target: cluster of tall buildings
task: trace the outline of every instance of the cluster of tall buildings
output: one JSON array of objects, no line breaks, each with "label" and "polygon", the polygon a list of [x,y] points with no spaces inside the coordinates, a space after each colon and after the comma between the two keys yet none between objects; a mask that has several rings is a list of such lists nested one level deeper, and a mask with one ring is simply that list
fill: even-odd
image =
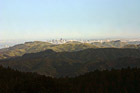
[{"label": "cluster of tall buildings", "polygon": [[140,42],[140,39],[88,39],[90,40],[86,39],[76,39],[78,40],[74,39],[64,39],[60,38],[62,39],[57,39],[47,40],[47,42],[54,44],[62,44],[70,42],[77,42],[86,43],[90,43],[101,42],[99,43],[108,42],[114,41],[119,42],[117,41],[122,42],[136,42],[136,41]]},{"label": "cluster of tall buildings", "polygon": [[67,42],[67,40],[60,38],[62,39],[57,39],[47,40],[47,42],[54,44],[63,44]]},{"label": "cluster of tall buildings", "polygon": [[113,40],[108,39],[100,40],[96,39],[98,40],[86,40],[78,39],[80,40],[72,39],[68,39],[70,40],[64,39],[60,38],[62,39],[57,39],[47,40],[47,42],[54,44],[62,44],[70,42],[75,42],[88,43],[101,42],[99,43],[105,42],[109,42]]}]

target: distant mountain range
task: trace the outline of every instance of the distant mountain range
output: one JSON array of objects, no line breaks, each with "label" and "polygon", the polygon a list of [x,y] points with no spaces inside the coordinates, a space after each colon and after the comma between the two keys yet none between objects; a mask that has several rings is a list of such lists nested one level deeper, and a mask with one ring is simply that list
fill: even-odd
[{"label": "distant mountain range", "polygon": [[93,71],[97,69],[101,70],[114,68],[117,69],[125,68],[129,66],[132,67],[140,67],[140,50],[136,49],[125,49],[107,48],[99,48],[95,49],[91,48],[93,49],[88,49],[79,51],[71,52],[56,52],[52,50],[47,50],[40,52],[36,53],[24,54],[23,56],[19,57],[12,58],[3,60],[0,60],[0,64],[1,64],[5,67],[11,67],[11,68],[26,72],[36,72],[43,75],[55,77],[68,76],[75,76],[86,73],[87,72]]},{"label": "distant mountain range", "polygon": [[19,44],[9,48],[0,49],[0,59],[4,59],[18,56],[21,56],[27,53],[35,53],[43,51],[49,49],[51,49],[56,52],[62,52],[66,51],[67,52],[78,51],[90,48],[139,48],[140,46],[140,45],[130,44],[125,43],[118,40],[119,41],[103,42],[104,43],[97,42],[89,44],[88,43],[72,42],[68,42],[64,44],[53,44],[46,42],[37,41],[33,42],[27,42],[23,44]]}]

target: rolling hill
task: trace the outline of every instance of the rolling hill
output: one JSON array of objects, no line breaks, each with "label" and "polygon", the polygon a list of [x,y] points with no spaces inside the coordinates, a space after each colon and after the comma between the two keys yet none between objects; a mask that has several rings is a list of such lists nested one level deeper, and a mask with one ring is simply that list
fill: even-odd
[{"label": "rolling hill", "polygon": [[140,44],[128,44],[122,47],[125,48],[132,48],[139,49],[140,48]]},{"label": "rolling hill", "polygon": [[115,48],[121,48],[129,43],[123,42],[119,41],[121,40],[115,40],[117,41],[104,42],[100,43],[102,42],[96,42],[92,43],[92,44],[102,48],[112,48],[110,47]]},{"label": "rolling hill", "polygon": [[19,57],[12,58],[3,60],[0,60],[0,64],[1,64],[5,67],[11,67],[11,68],[26,72],[36,72],[40,74],[53,77],[70,76],[75,76],[86,73],[87,72],[93,71],[97,69],[102,70],[114,68],[119,69],[129,67],[127,66],[134,67],[140,67],[140,51],[137,49],[126,49],[108,48],[99,48],[97,49],[88,49],[79,51],[69,52],[56,52],[52,50],[47,50],[40,52],[36,53],[24,54],[23,56]]},{"label": "rolling hill", "polygon": [[16,45],[12,47],[4,49],[0,49],[0,59],[4,59],[18,56],[21,56],[27,53],[35,53],[49,49],[51,49],[57,52],[69,51],[69,52],[73,51],[77,51],[89,48],[98,48],[97,46],[85,43],[72,43],[74,42],[70,43],[71,42],[64,44],[59,44],[57,45],[46,42],[36,41],[34,42],[27,42],[23,44]]},{"label": "rolling hill", "polygon": [[68,51],[66,52],[78,51],[90,48],[136,48],[139,46],[137,45],[130,45],[124,42],[122,42],[119,40],[115,41],[107,42],[101,42],[103,43],[98,42],[90,43],[92,44],[77,42],[79,41],[68,42],[64,44],[53,44],[46,42],[37,41],[31,42],[27,42],[23,44],[19,44],[9,48],[1,49],[0,50],[0,59],[4,59],[18,56],[21,56],[27,53],[35,53],[43,51],[48,49],[52,49],[52,50],[57,52],[61,52]]}]

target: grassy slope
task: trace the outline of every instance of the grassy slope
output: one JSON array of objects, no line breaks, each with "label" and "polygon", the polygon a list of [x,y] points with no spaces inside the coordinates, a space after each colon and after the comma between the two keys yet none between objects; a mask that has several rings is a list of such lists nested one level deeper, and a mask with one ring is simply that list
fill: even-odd
[{"label": "grassy slope", "polygon": [[57,52],[70,51],[68,52],[73,51],[77,51],[89,48],[97,48],[97,46],[89,44],[83,43],[71,43],[61,44],[57,45],[45,42],[35,41],[37,42],[28,42],[24,44],[15,45],[15,46],[5,49],[1,49],[0,52],[0,59],[3,59],[17,56],[21,56],[27,53],[34,53],[42,51],[49,49],[51,49]]}]

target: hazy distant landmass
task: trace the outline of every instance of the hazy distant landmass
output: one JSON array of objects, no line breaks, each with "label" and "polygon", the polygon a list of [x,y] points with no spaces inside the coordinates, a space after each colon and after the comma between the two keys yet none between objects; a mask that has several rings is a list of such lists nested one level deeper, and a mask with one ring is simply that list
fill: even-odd
[{"label": "hazy distant landmass", "polygon": [[23,43],[23,41],[15,41],[17,40],[13,41],[9,41],[5,40],[7,41],[0,41],[0,49],[4,48],[8,48],[13,46],[17,44]]}]

